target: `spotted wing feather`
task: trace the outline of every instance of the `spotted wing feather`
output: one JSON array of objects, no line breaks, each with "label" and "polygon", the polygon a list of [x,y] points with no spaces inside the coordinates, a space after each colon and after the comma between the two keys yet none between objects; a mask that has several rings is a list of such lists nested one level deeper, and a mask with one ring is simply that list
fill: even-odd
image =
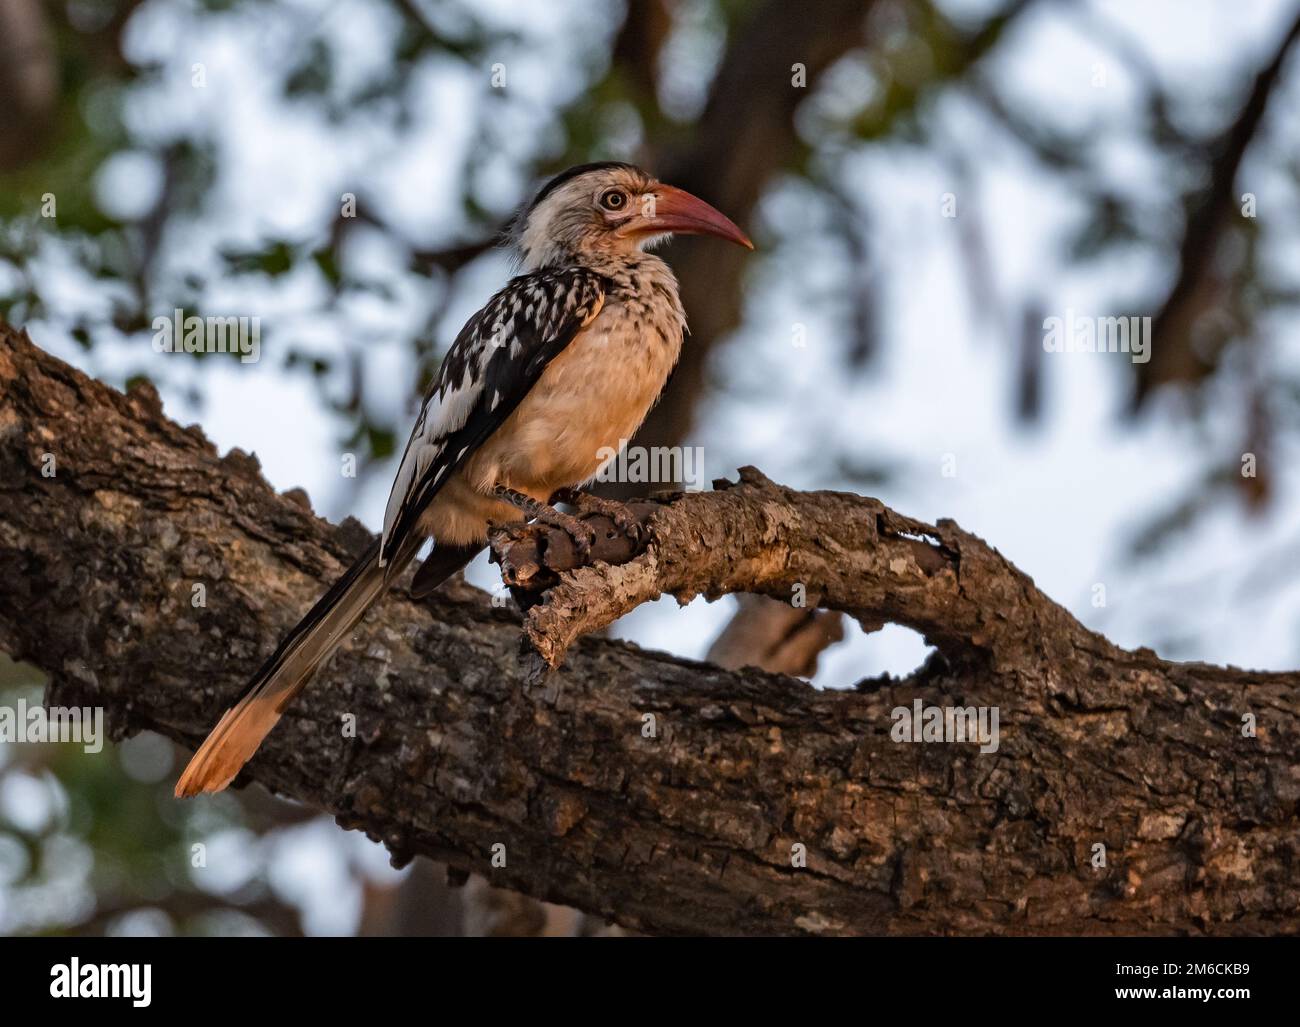
[{"label": "spotted wing feather", "polygon": [[422,512],[453,473],[509,417],[541,375],[547,365],[600,310],[608,283],[601,275],[583,268],[538,271],[514,278],[468,321],[450,349],[429,389],[402,458],[386,510],[380,559],[385,563],[411,533]]}]

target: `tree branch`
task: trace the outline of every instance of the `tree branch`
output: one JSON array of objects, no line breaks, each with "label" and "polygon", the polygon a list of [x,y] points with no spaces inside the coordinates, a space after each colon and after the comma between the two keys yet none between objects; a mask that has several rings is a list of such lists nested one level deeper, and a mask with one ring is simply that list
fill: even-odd
[{"label": "tree branch", "polygon": [[[320,808],[390,847],[398,863],[419,852],[508,888],[589,911],[642,931],[686,933],[1257,933],[1295,930],[1300,677],[1165,662],[1146,649],[1127,653],[1084,628],[996,552],[949,521],[927,526],[856,495],[792,492],[748,471],[734,487],[651,502],[652,544],[625,564],[567,571],[526,616],[528,638],[565,658],[543,687],[528,687],[519,660],[520,619],[462,584],[422,606],[396,591],[365,622],[281,723],[243,777]],[[149,386],[117,394],[0,327],[0,648],[47,671],[52,705],[102,705],[116,737],[148,728],[193,745],[277,641],[367,539],[355,522],[337,529],[267,486],[251,456],[217,453],[198,430],[170,423]],[[579,633],[660,592],[685,596],[735,589],[788,599],[794,587],[871,625],[891,619],[920,629],[941,651],[909,679],[871,678],[847,694],[756,671],[736,673]],[[998,707],[1001,745],[986,755],[976,745],[893,742],[894,708],[926,705]],[[1255,716],[1254,737],[1242,733],[1243,714]]]},{"label": "tree branch", "polygon": [[1216,285],[1216,263],[1226,233],[1241,215],[1235,188],[1245,156],[1263,128],[1270,101],[1284,79],[1283,72],[1300,37],[1300,15],[1296,17],[1279,42],[1270,61],[1255,75],[1250,91],[1230,125],[1213,144],[1205,169],[1207,184],[1191,201],[1178,257],[1178,272],[1169,292],[1154,317],[1152,336],[1159,340],[1148,363],[1133,365],[1138,377],[1133,406],[1137,410],[1158,386],[1174,382],[1197,384],[1217,367],[1220,355],[1197,352],[1195,327],[1202,317],[1222,304],[1222,295]]},{"label": "tree branch", "polygon": [[1078,645],[1106,654],[1110,646],[1035,589],[1031,581],[985,543],[946,520],[936,527],[897,514],[878,501],[846,493],[794,491],[774,484],[753,467],[741,468],[739,485],[715,481],[715,491],[677,494],[660,503],[636,503],[634,508],[656,542],[630,563],[631,550],[623,539],[613,540],[613,523],[602,517],[591,518],[600,528],[593,556],[606,563],[580,568],[568,537],[558,529],[536,526],[499,535],[494,547],[508,584],[544,594],[528,611],[524,633],[536,652],[554,668],[575,639],[602,629],[639,605],[669,593],[685,604],[700,595],[713,599],[732,593],[760,594],[787,602],[802,600],[850,614],[871,631],[891,621],[919,630],[952,661],[978,661],[999,671],[1071,660]]}]

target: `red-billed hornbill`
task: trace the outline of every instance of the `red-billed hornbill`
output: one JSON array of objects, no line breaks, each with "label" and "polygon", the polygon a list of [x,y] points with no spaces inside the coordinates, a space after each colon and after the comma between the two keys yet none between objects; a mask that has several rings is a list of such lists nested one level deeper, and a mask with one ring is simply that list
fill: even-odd
[{"label": "red-billed hornbill", "polygon": [[428,391],[397,472],[380,537],[293,628],[197,751],[175,788],[179,797],[224,789],[258,748],[283,711],[430,537],[435,547],[413,577],[412,594],[423,597],[483,549],[491,526],[536,516],[562,527],[582,546],[592,541],[588,527],[550,505],[559,495],[583,503],[575,487],[593,478],[610,452],[635,433],[666,383],[680,352],[686,325],[675,278],[665,262],[643,249],[672,233],[709,234],[752,248],[743,232],[714,208],[628,164],[611,162],[574,166],[548,182],[516,220],[512,237],[525,273],[514,278],[468,321],[453,344]]}]

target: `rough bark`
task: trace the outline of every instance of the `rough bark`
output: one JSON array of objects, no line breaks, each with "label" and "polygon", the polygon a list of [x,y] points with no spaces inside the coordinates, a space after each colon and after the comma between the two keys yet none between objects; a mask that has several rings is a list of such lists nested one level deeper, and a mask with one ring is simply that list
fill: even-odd
[{"label": "rough bark", "polygon": [[[569,571],[526,615],[529,644],[565,658],[542,686],[527,686],[519,661],[520,617],[463,585],[420,605],[396,591],[361,627],[279,726],[245,775],[385,842],[399,861],[419,852],[500,885],[657,933],[1245,933],[1295,931],[1300,676],[1165,662],[1148,650],[1123,651],[1083,627],[994,550],[948,521],[926,526],[857,495],[791,492],[749,472],[737,486],[654,502],[652,544],[628,563]],[[366,539],[358,525],[332,526],[264,483],[254,459],[236,451],[221,457],[199,431],[169,422],[148,386],[120,395],[0,328],[0,648],[47,671],[51,704],[101,704],[118,736],[148,728],[193,745],[268,651]],[[738,589],[787,599],[795,585],[869,625],[893,620],[922,630],[940,651],[912,677],[867,679],[853,692],[818,691],[802,681],[755,671],[737,673],[578,634],[661,588],[683,597]],[[891,711],[918,698],[929,704],[998,706],[1001,748],[984,756],[975,745],[894,743]],[[195,583],[206,585],[206,607],[192,606]],[[791,865],[797,845],[807,850],[807,867]],[[1241,731],[1246,713],[1257,719],[1254,738]],[[1096,844],[1105,845],[1106,866],[1093,867]]]}]

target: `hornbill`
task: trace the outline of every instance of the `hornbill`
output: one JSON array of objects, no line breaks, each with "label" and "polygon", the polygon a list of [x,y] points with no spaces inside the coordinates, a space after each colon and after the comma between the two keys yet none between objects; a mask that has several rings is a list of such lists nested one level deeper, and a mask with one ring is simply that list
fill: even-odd
[{"label": "hornbill", "polygon": [[511,238],[523,270],[465,324],[430,385],[398,469],[385,513],[382,534],[288,634],[200,747],[175,786],[179,798],[226,788],[316,671],[431,537],[434,547],[413,577],[412,594],[421,598],[470,561],[485,545],[490,527],[531,517],[551,523],[571,534],[581,551],[594,540],[589,526],[550,505],[559,500],[606,509],[629,532],[636,523],[606,502],[576,491],[643,422],[677,362],[686,327],[674,274],[646,247],[675,233],[710,234],[753,249],[745,233],[713,207],[627,163],[605,162],[571,167],[548,182],[514,221]]}]

